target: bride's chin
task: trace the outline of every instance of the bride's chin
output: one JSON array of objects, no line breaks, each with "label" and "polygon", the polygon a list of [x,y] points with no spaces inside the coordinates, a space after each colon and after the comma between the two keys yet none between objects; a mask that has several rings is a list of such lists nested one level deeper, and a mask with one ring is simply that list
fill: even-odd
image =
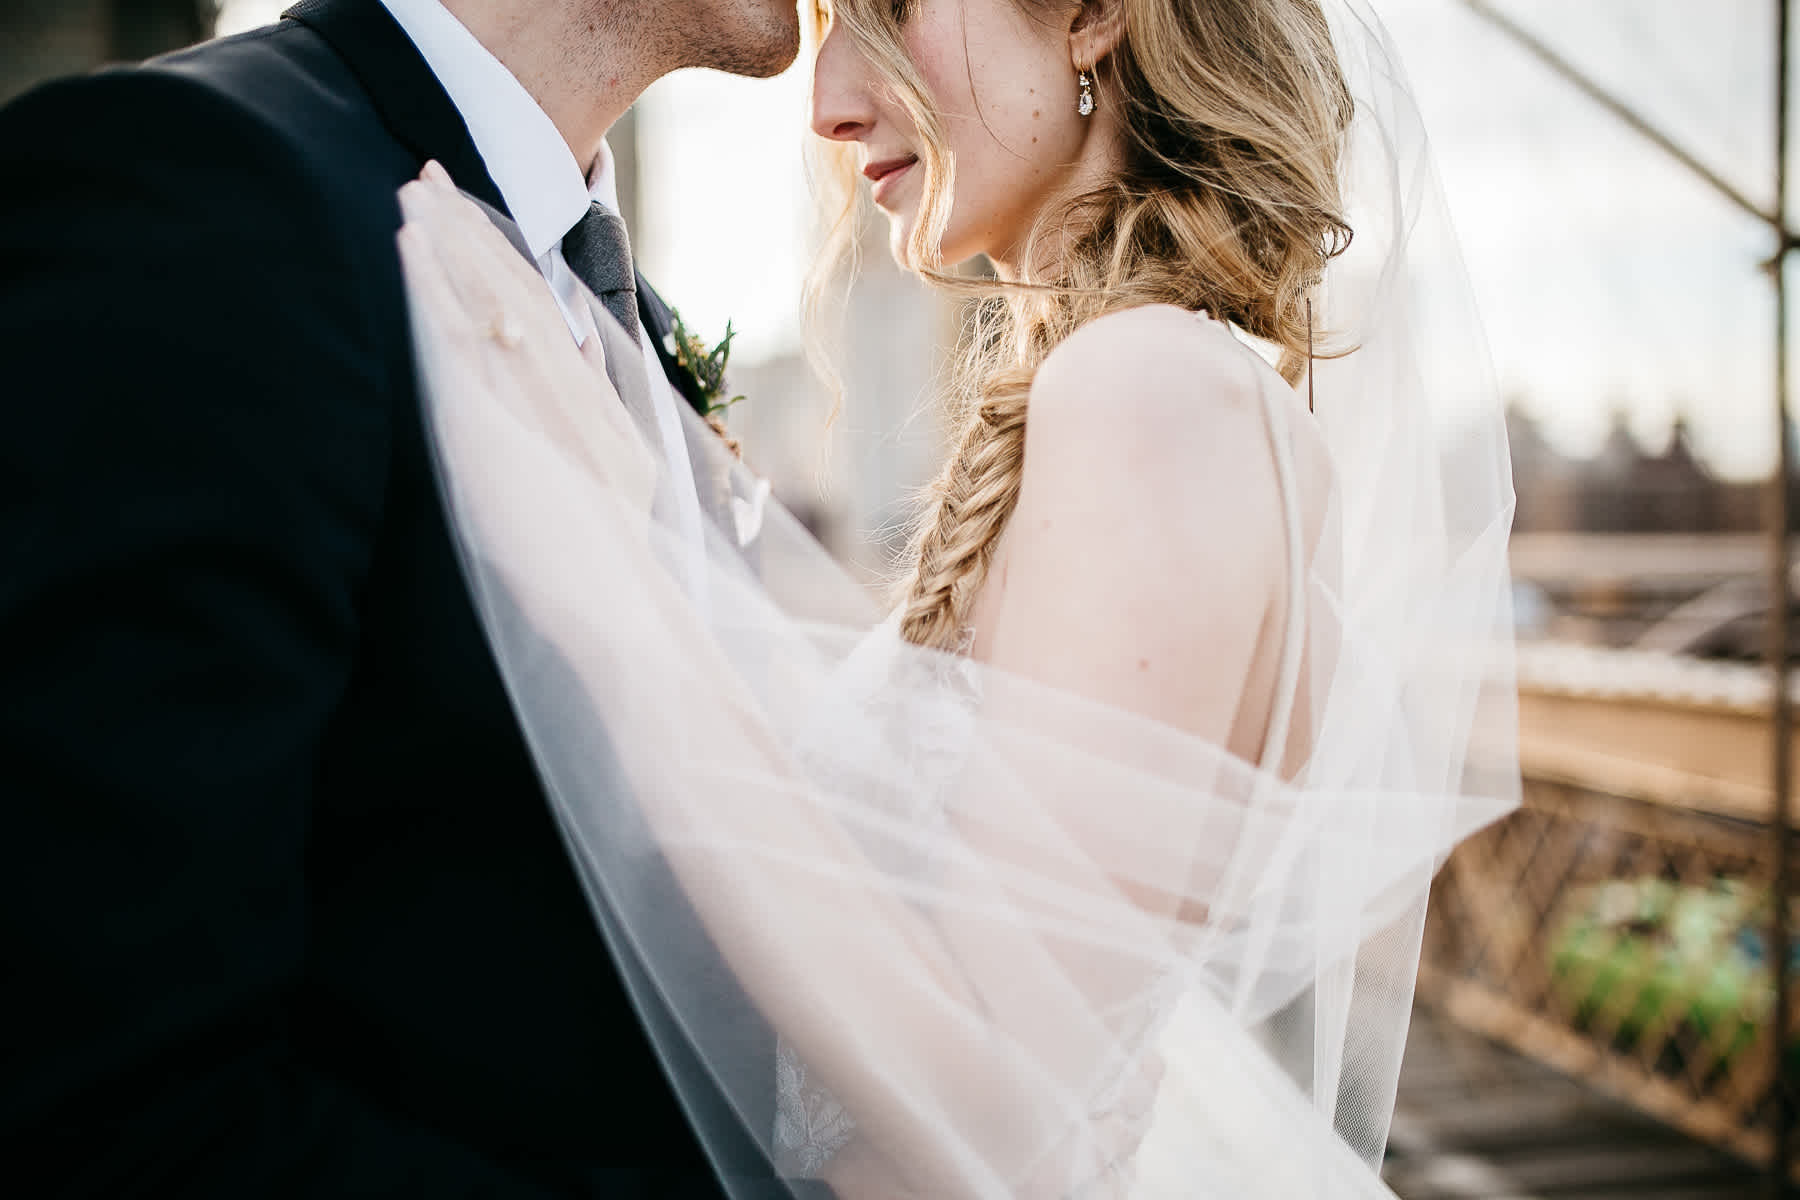
[{"label": "bride's chin", "polygon": [[908,257],[907,249],[912,230],[911,222],[899,215],[890,215],[890,253],[897,264],[904,269],[911,270],[913,266]]},{"label": "bride's chin", "polygon": [[[924,268],[912,260],[908,251],[912,230],[911,222],[895,216],[890,221],[890,252],[893,259],[902,269],[917,273]],[[964,248],[960,250],[954,248],[932,268],[942,271],[953,270],[965,263],[980,258],[985,252],[981,250]]]}]

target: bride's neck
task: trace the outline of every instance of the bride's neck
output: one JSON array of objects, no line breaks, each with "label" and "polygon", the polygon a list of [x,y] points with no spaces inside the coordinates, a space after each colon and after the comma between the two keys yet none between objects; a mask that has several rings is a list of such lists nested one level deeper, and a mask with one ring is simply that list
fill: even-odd
[{"label": "bride's neck", "polygon": [[1046,192],[1031,230],[1020,243],[988,256],[997,278],[1008,283],[1027,281],[1041,283],[1064,279],[1067,274],[1065,265],[1076,244],[1091,230],[1083,212],[1071,209],[1077,200],[1098,190],[1117,177],[1122,165],[1121,132],[1110,115],[1093,119],[1079,156],[1059,184]]},{"label": "bride's neck", "polygon": [[[1005,283],[1028,282],[1038,284],[1052,283],[1066,278],[1068,257],[1084,231],[1058,224],[1044,230],[1035,238],[999,256],[990,255],[989,259],[996,278]],[[1060,206],[1068,204],[1068,197],[1054,202]],[[1046,212],[1055,211],[1047,207]]]}]

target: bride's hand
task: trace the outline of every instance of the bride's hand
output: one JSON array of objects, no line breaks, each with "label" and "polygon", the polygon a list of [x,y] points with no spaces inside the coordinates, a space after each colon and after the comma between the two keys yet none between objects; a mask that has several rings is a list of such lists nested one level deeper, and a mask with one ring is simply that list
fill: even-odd
[{"label": "bride's hand", "polygon": [[655,484],[655,460],[607,377],[601,339],[591,336],[578,348],[544,278],[513,246],[477,206],[458,192],[445,170],[434,162],[399,192],[405,221],[398,240],[415,321],[429,331],[438,352],[420,355],[421,371],[455,371],[461,378],[431,381],[441,390],[480,391],[475,404],[494,403],[564,453],[575,457],[624,494],[633,511],[648,511]]}]

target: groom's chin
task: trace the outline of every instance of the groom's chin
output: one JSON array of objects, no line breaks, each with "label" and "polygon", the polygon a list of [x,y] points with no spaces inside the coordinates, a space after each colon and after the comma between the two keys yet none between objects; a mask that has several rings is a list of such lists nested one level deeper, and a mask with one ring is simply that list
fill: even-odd
[{"label": "groom's chin", "polygon": [[780,75],[789,69],[796,61],[800,48],[800,40],[797,32],[791,40],[784,42],[780,48],[771,52],[759,69],[742,72],[749,77],[763,79]]},{"label": "groom's chin", "polygon": [[778,17],[783,23],[778,26],[774,37],[772,38],[765,70],[757,78],[769,78],[785,72],[795,63],[803,46],[797,8],[790,4],[778,10]]},{"label": "groom's chin", "polygon": [[741,14],[738,34],[727,43],[715,41],[707,61],[694,64],[749,78],[770,78],[781,74],[794,64],[801,50],[801,33],[797,6],[791,3],[764,4],[759,0],[755,9]]}]

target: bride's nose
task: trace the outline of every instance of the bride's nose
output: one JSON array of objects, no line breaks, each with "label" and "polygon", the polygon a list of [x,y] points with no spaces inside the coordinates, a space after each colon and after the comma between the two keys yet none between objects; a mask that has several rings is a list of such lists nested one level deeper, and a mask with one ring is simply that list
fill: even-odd
[{"label": "bride's nose", "polygon": [[811,127],[821,137],[842,141],[858,140],[867,135],[876,120],[867,82],[866,65],[849,38],[832,29],[828,31],[820,47],[815,64],[811,101]]}]

